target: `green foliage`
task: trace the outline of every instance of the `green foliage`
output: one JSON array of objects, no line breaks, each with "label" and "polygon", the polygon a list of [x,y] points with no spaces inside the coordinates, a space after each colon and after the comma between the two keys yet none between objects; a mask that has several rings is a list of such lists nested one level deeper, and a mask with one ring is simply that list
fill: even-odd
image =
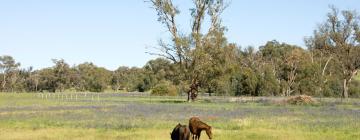
[{"label": "green foliage", "polygon": [[70,73],[70,68],[69,66],[63,59],[59,60],[54,59],[52,60],[55,65],[53,68],[54,79],[53,84],[55,84],[54,86],[55,90],[59,90],[61,92],[65,90],[65,89],[69,87],[70,80],[69,71]]},{"label": "green foliage", "polygon": [[349,94],[351,98],[352,97],[359,98],[360,96],[360,81],[358,80],[354,81],[350,84],[349,90]]},{"label": "green foliage", "polygon": [[258,78],[259,78],[258,88],[257,92],[260,92],[256,94],[258,95],[261,96],[274,96],[279,95],[280,91],[280,86],[278,82],[277,83],[277,78],[275,74],[273,72],[270,65],[265,65],[263,70],[263,74],[259,74]]},{"label": "green foliage", "polygon": [[104,68],[98,67],[91,63],[84,63],[79,65],[75,68],[81,80],[80,79],[81,82],[77,84],[77,88],[80,89],[88,91],[97,92],[101,92],[105,90],[109,84],[111,75],[110,71],[109,71]]},{"label": "green foliage", "polygon": [[20,63],[17,63],[13,57],[6,55],[2,56],[0,56],[0,70],[2,79],[1,82],[1,91],[9,91],[13,92],[17,81],[18,79],[18,68],[20,65]]},{"label": "green foliage", "polygon": [[328,97],[341,97],[342,87],[342,85],[339,79],[333,78],[328,78],[328,80],[324,86],[323,92],[319,93],[323,95],[319,95],[321,96]]},{"label": "green foliage", "polygon": [[167,95],[168,96],[174,96],[178,95],[177,89],[176,86],[173,85],[169,82],[163,81],[154,86],[151,91],[151,95],[163,96]]},{"label": "green foliage", "polygon": [[235,85],[235,89],[233,90],[237,91],[235,93],[236,96],[245,95],[256,96],[257,92],[258,84],[258,79],[256,73],[252,70],[248,68],[243,68],[245,69],[242,69],[241,73],[232,80]]},{"label": "green foliage", "polygon": [[355,76],[355,80],[356,80],[360,81],[360,74],[358,74]]}]

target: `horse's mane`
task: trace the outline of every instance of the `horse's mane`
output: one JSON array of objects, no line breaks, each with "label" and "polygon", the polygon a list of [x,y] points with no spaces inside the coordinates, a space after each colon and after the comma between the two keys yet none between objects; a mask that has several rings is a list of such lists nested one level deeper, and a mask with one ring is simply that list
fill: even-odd
[{"label": "horse's mane", "polygon": [[[211,127],[209,125],[199,120],[197,122],[198,127],[199,126],[201,126],[201,128],[209,129]],[[204,126],[206,127],[203,127]]]}]

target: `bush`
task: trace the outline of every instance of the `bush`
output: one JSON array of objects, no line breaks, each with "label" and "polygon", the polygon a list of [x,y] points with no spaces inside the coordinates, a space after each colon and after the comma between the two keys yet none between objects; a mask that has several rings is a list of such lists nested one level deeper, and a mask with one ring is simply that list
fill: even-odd
[{"label": "bush", "polygon": [[155,85],[156,86],[152,89],[151,94],[151,95],[164,96],[166,95],[171,96],[176,96],[177,94],[177,88],[175,86],[168,82],[160,82],[159,84]]},{"label": "bush", "polygon": [[350,97],[357,98],[359,98],[360,96],[360,81],[355,80],[353,81],[352,81],[349,87],[349,93]]}]

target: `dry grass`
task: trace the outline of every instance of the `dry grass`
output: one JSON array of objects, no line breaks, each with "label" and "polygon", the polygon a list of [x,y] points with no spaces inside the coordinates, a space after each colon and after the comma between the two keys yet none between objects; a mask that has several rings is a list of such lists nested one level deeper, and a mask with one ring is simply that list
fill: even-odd
[{"label": "dry grass", "polygon": [[312,105],[317,103],[317,101],[310,96],[304,95],[299,95],[297,96],[293,96],[287,99],[286,99],[285,103],[293,105]]}]

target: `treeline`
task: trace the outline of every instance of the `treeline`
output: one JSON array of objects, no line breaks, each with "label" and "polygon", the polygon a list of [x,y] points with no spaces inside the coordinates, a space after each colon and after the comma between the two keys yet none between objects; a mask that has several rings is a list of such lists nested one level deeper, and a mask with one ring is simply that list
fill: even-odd
[{"label": "treeline", "polygon": [[[215,95],[244,96],[287,96],[291,95],[302,94],[325,97],[342,97],[342,73],[339,69],[339,62],[334,60],[330,60],[314,51],[307,50],[300,47],[274,41],[270,41],[262,46],[260,46],[257,52],[253,47],[249,47],[242,49],[232,44],[226,47],[222,48],[219,59],[213,61],[223,61],[222,66],[213,66],[204,71],[208,80],[201,85],[200,92]],[[74,66],[70,66],[63,60],[53,60],[54,66],[38,70],[29,69],[20,69],[20,64],[15,61],[11,56],[0,56],[1,82],[1,91],[6,92],[46,92],[81,91],[102,92],[106,90],[117,91],[137,91],[141,92],[148,91],[155,91],[154,94],[164,95],[167,94],[176,95],[186,92],[187,87],[186,82],[181,80],[182,75],[179,70],[177,65],[163,58],[158,58],[154,60],[150,60],[144,67],[140,68],[119,67],[114,72],[90,63],[84,63]],[[350,97],[360,97],[360,81],[354,80],[349,87],[349,93]]]},{"label": "treeline", "polygon": [[[70,67],[64,60],[53,60],[54,66],[38,70],[29,69],[19,69],[20,65],[10,56],[0,56],[0,62],[1,92],[47,92],[80,91],[102,92],[106,90],[120,91],[137,91],[142,92],[149,91],[156,95],[178,95],[184,93],[188,93],[188,100],[195,99],[198,93],[208,93],[212,95],[245,96],[287,96],[303,94],[321,97],[360,97],[360,82],[354,79],[360,68],[360,19],[356,12],[348,10],[340,11],[333,7],[327,15],[327,20],[318,26],[313,35],[305,39],[306,48],[272,40],[261,46],[243,48],[233,43],[228,43],[224,32],[228,29],[221,25],[220,13],[227,7],[222,0],[208,1],[198,0],[194,1],[195,8],[191,9],[191,33],[187,35],[179,31],[176,17],[179,13],[179,9],[168,0],[149,0],[157,14],[159,22],[164,24],[170,35],[170,40],[159,40],[159,52],[148,52],[161,57],[148,62],[141,68],[118,67],[114,72],[90,63],[85,63]],[[210,25],[206,33],[202,32],[201,26],[205,15],[209,15]]]}]

